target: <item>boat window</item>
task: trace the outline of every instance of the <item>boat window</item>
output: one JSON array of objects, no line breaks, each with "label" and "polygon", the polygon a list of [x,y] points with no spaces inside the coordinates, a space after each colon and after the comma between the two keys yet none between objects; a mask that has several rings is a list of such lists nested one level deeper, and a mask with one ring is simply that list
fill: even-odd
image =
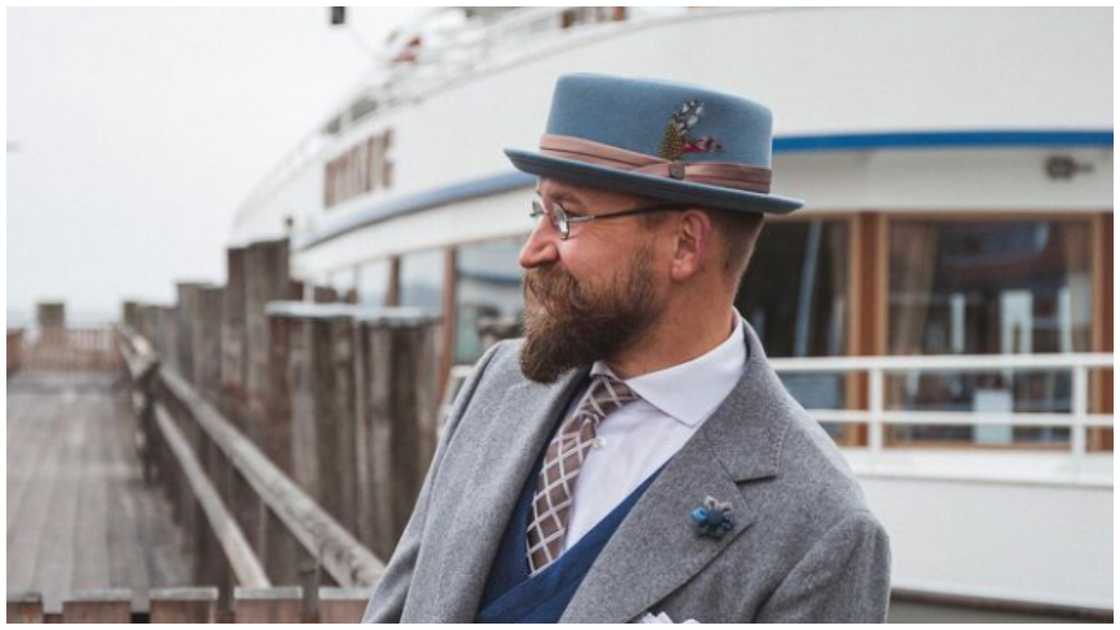
[{"label": "boat window", "polygon": [[521,289],[521,273],[517,257],[526,237],[515,237],[460,246],[457,251],[456,266],[456,344],[454,360],[456,364],[470,364],[479,359],[488,346],[486,336],[497,329],[518,335],[523,308],[523,299]]},{"label": "boat window", "polygon": [[333,271],[329,274],[327,285],[334,298],[332,301],[336,301],[354,303],[356,300],[356,295],[355,268],[347,268]]},{"label": "boat window", "polygon": [[[768,222],[764,227],[735,301],[736,308],[750,322],[770,357],[818,357],[841,356],[847,354],[847,339],[849,292],[848,249],[849,225],[846,219]],[[783,384],[804,407],[811,409],[844,409],[847,405],[844,373],[780,373]],[[838,423],[824,423],[824,428],[839,442],[851,429]]]},{"label": "boat window", "polygon": [[[974,221],[891,219],[889,230],[888,352],[893,355],[1022,354],[1086,352],[1091,350],[1092,290],[1089,220],[1020,220]],[[887,377],[884,401],[887,409],[911,411],[965,411],[1047,413],[1070,413],[1073,393],[1070,370],[994,370],[990,372],[915,371]],[[927,444],[945,442],[995,446],[1022,444],[1069,445],[1069,428],[1035,426],[889,425],[887,445]]]},{"label": "boat window", "polygon": [[358,268],[357,289],[357,300],[359,304],[369,306],[385,306],[389,288],[391,267],[387,258],[363,264]]},{"label": "boat window", "polygon": [[400,305],[420,307],[427,311],[438,314],[442,314],[442,299],[444,268],[444,249],[431,249],[402,255],[400,259],[399,282],[400,280]]}]

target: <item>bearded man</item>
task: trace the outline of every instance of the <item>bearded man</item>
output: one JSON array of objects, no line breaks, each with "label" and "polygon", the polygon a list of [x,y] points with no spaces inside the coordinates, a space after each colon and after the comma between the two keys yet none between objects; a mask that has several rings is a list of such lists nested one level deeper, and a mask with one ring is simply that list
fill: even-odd
[{"label": "bearded man", "polygon": [[766,107],[739,97],[678,83],[578,74],[559,78],[540,152],[506,149],[515,167],[540,177],[531,213],[537,224],[519,256],[524,275],[525,339],[498,343],[485,354],[458,395],[409,523],[368,605],[362,621],[621,622],[635,621],[770,622],[884,621],[888,604],[890,555],[886,532],[869,510],[858,484],[830,438],[779,383],[754,332],[732,305],[766,214],[791,212],[802,202],[770,193],[771,116]]}]

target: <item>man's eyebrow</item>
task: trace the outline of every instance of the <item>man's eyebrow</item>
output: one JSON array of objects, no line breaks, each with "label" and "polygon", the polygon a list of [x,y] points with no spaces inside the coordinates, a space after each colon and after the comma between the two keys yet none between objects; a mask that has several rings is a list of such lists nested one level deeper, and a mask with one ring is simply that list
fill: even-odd
[{"label": "man's eyebrow", "polygon": [[[548,196],[555,201],[560,202],[566,206],[573,205],[583,207],[584,205],[578,198],[566,192],[562,191]],[[536,194],[543,197],[544,196],[538,188]]]}]

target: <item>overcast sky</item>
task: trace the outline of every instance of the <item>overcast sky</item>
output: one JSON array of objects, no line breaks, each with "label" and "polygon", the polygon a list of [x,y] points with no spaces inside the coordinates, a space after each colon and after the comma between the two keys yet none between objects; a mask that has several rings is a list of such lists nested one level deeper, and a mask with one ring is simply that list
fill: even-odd
[{"label": "overcast sky", "polygon": [[[7,16],[7,306],[9,325],[21,325],[39,299],[65,298],[70,322],[116,316],[123,298],[172,303],[176,280],[224,281],[225,249],[236,206],[258,180],[348,93],[371,64],[352,34],[328,26],[327,8],[73,9],[8,8]],[[348,10],[352,28],[373,46],[417,10],[366,7]]]}]

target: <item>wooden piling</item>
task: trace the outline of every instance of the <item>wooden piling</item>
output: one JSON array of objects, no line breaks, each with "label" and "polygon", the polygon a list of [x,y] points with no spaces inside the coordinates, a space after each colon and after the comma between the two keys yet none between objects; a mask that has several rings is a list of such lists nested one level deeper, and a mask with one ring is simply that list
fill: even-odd
[{"label": "wooden piling", "polygon": [[372,591],[370,588],[338,587],[330,587],[324,586],[319,589],[319,623],[356,623],[360,622]]},{"label": "wooden piling", "polygon": [[171,370],[178,371],[178,367],[175,363],[176,352],[178,347],[177,337],[178,331],[178,306],[161,306],[159,312],[159,339],[157,345],[157,350],[163,364]]},{"label": "wooden piling", "polygon": [[194,383],[197,389],[203,396],[216,405],[220,404],[221,374],[221,362],[222,358],[221,347],[222,310],[224,295],[224,287],[209,285],[200,288],[197,297],[198,302],[195,317],[193,340]]},{"label": "wooden piling", "polygon": [[7,623],[42,623],[44,619],[43,600],[40,592],[9,594],[7,600],[7,612],[6,619]]},{"label": "wooden piling", "polygon": [[357,529],[357,482],[355,428],[356,404],[352,344],[353,308],[348,305],[322,305],[288,301],[270,303],[267,308],[273,345],[273,397],[270,409],[270,434],[275,436],[274,445],[282,460],[290,465],[286,472],[346,529],[353,532]]},{"label": "wooden piling", "polygon": [[177,318],[177,343],[172,364],[176,366],[180,373],[188,382],[195,383],[194,356],[194,339],[198,316],[199,292],[205,284],[197,282],[176,282],[178,303]]},{"label": "wooden piling", "polygon": [[131,590],[122,588],[112,588],[76,592],[70,595],[62,604],[62,623],[129,623],[131,619],[130,607],[131,603]]},{"label": "wooden piling", "polygon": [[[269,301],[285,299],[290,289],[288,240],[254,242],[248,246],[244,255],[243,270],[245,317],[245,369],[243,418],[245,435],[271,458],[274,454],[269,450],[264,428],[267,421],[271,354],[267,321],[264,308]],[[245,515],[249,521],[243,524],[259,557],[268,557],[268,513],[263,504],[256,498],[246,508]]]},{"label": "wooden piling", "polygon": [[159,306],[152,304],[143,304],[140,308],[141,317],[138,332],[151,344],[155,347],[156,333],[158,329]]},{"label": "wooden piling", "polygon": [[409,517],[435,447],[436,406],[435,402],[438,316],[407,307],[387,307],[378,309],[365,309],[356,316],[358,348],[356,352],[361,378],[357,385],[361,404],[357,422],[358,468],[368,471],[358,489],[358,538],[380,557],[389,557]]},{"label": "wooden piling", "polygon": [[221,361],[220,372],[222,396],[218,406],[224,415],[232,421],[237,428],[245,432],[244,415],[245,400],[246,342],[245,319],[246,315],[244,265],[246,249],[239,247],[227,248],[227,279],[223,295],[221,333]]},{"label": "wooden piling", "polygon": [[57,330],[65,329],[66,325],[65,310],[65,304],[62,302],[45,302],[37,302],[37,320],[40,331]]},{"label": "wooden piling", "polygon": [[218,595],[218,588],[211,586],[202,587],[185,587],[152,589],[150,593],[150,623],[214,623],[216,618]]},{"label": "wooden piling", "polygon": [[247,367],[245,387],[246,391],[247,434],[254,442],[263,447],[261,425],[267,412],[269,368],[270,355],[268,325],[264,309],[267,302],[287,299],[289,288],[288,240],[253,242],[247,249],[244,262],[246,346]]},{"label": "wooden piling", "polygon": [[122,303],[121,321],[135,329],[139,329],[139,302],[132,300],[127,300]]},{"label": "wooden piling", "polygon": [[269,588],[256,588],[234,587],[234,623],[300,623],[302,588],[298,586],[285,586]]}]

